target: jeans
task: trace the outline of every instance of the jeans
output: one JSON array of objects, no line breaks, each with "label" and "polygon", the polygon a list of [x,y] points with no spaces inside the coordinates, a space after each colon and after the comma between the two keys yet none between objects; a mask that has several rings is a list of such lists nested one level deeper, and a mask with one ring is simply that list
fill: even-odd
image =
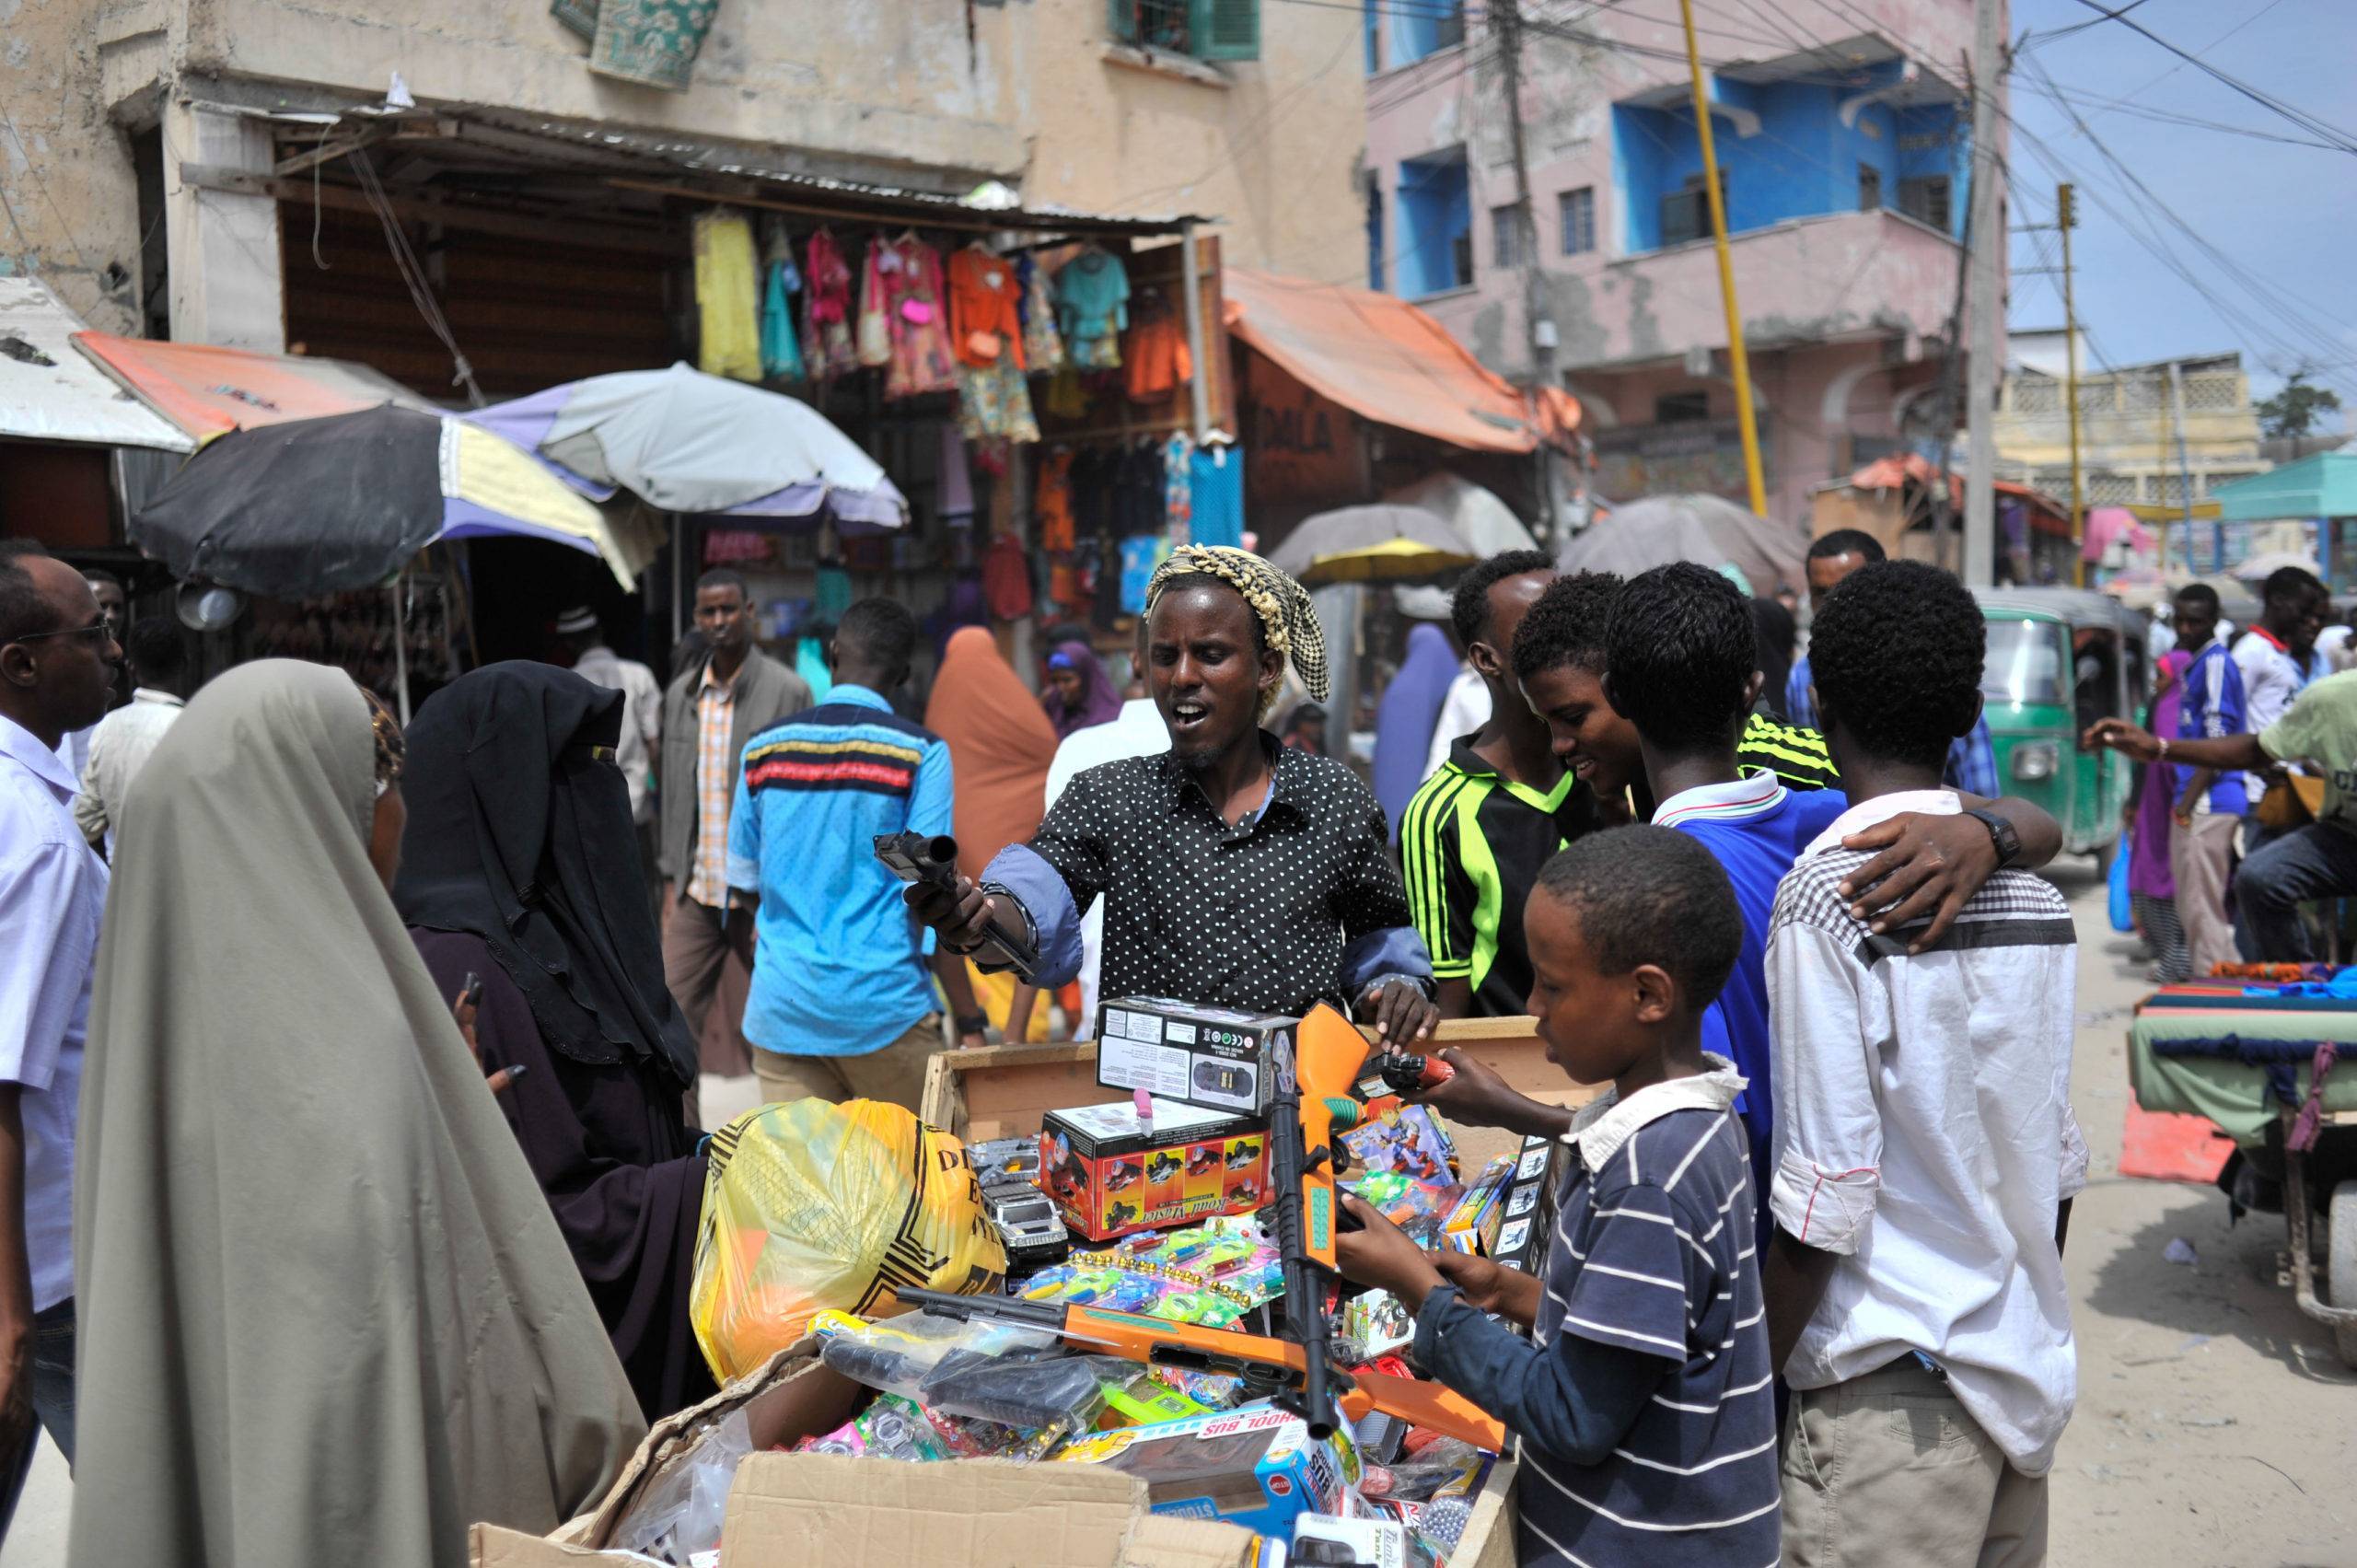
[{"label": "jeans", "polygon": [[2298,912],[2303,901],[2357,894],[2357,835],[2320,823],[2313,823],[2273,839],[2242,864],[2235,879],[2235,898],[2245,925],[2255,936],[2263,961],[2310,962],[2316,957],[2308,931]]},{"label": "jeans", "polygon": [[[35,1416],[71,1465],[74,1455],[75,1304],[70,1297],[39,1313],[34,1319],[31,1401]],[[13,1473],[0,1481],[5,1488],[5,1503],[0,1503],[0,1540],[5,1539],[38,1445],[38,1434],[29,1434],[22,1455]]]},{"label": "jeans", "polygon": [[[2261,849],[2291,830],[2267,827],[2254,811],[2244,816],[2239,843],[2242,858],[2234,876],[2240,877],[2239,865],[2258,854]],[[2265,961],[2258,938],[2241,911],[2239,895],[2230,897],[2230,911],[2233,916],[2235,944],[2239,957],[2246,962]]]}]

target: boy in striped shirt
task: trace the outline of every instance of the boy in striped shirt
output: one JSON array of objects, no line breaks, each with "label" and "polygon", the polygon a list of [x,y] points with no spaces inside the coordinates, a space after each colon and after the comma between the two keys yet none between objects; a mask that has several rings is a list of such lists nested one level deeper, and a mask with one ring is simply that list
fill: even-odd
[{"label": "boy in striped shirt", "polygon": [[[1418,1314],[1413,1354],[1442,1381],[1502,1418],[1523,1440],[1519,1557],[1524,1565],[1771,1568],[1780,1552],[1773,1398],[1752,1223],[1754,1202],[1745,1132],[1731,1109],[1744,1079],[1701,1046],[1703,1015],[1736,961],[1743,924],[1726,873],[1697,841],[1670,830],[1636,825],[1586,836],[1545,864],[1525,910],[1535,981],[1528,1004],[1550,1057],[1576,1083],[1612,1083],[1562,1137],[1574,1152],[1542,1279],[1480,1258],[1423,1251],[1360,1199],[1344,1201],[1360,1228],[1337,1237],[1341,1269],[1354,1282],[1384,1287]],[[1527,1343],[1496,1318],[1530,1327]]]}]

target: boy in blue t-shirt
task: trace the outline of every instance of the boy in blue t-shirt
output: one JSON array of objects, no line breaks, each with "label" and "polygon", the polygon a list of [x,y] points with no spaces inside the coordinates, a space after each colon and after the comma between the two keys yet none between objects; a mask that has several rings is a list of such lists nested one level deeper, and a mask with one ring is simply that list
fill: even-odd
[{"label": "boy in blue t-shirt", "polygon": [[[1743,925],[1725,872],[1689,836],[1637,825],[1585,837],[1543,865],[1524,912],[1534,979],[1528,1004],[1550,1055],[1575,1083],[1612,1083],[1612,1092],[1584,1108],[1567,1138],[1574,1151],[1542,1278],[1463,1253],[1427,1254],[1359,1198],[1344,1201],[1361,1228],[1337,1237],[1341,1271],[1355,1282],[1385,1288],[1418,1315],[1413,1355],[1443,1382],[1498,1416],[1521,1436],[1527,1478],[1519,1492],[1520,1563],[1763,1568],[1778,1560],[1780,1504],[1771,1372],[1753,1228],[1742,1221],[1755,1202],[1745,1136],[1730,1109],[1745,1081],[1724,1059],[1703,1051],[1703,1016],[1737,958]],[[1531,1328],[1527,1344],[1495,1318]]]}]

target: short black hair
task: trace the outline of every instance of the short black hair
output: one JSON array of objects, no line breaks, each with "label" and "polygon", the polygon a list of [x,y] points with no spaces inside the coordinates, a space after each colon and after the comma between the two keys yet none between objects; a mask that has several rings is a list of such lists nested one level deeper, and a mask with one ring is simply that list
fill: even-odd
[{"label": "short black hair", "polygon": [[1846,554],[1856,554],[1868,563],[1881,563],[1887,559],[1887,552],[1881,542],[1872,535],[1857,528],[1844,528],[1832,531],[1813,540],[1806,552],[1806,560],[1829,559]]},{"label": "short black hair", "polygon": [[123,580],[112,572],[100,568],[85,568],[80,572],[85,581],[93,585],[101,583],[113,587],[119,592],[126,591]]},{"label": "short black hair", "polygon": [[1651,569],[1628,581],[1616,602],[1608,645],[1608,693],[1614,709],[1634,725],[1643,740],[1680,755],[1730,741],[1733,724],[1746,711],[1747,684],[1758,665],[1758,648],[1747,600],[1726,576],[1694,563],[1678,562]]},{"label": "short black hair", "polygon": [[54,628],[55,613],[24,563],[27,560],[48,557],[50,552],[37,541],[22,538],[0,539],[0,644]]},{"label": "short black hair", "polygon": [[838,649],[854,653],[864,662],[880,672],[907,668],[912,658],[920,633],[911,611],[896,599],[873,596],[854,602],[844,610],[835,633]]},{"label": "short black hair", "polygon": [[1953,741],[1971,727],[1985,662],[1986,624],[1979,605],[1956,575],[1922,562],[1898,561],[1869,564],[1853,573],[1827,596],[1817,615],[1810,650],[1812,676],[1822,704],[1854,741],[1875,757],[1929,768],[1942,765]]},{"label": "short black hair", "polygon": [[751,597],[746,578],[738,572],[730,568],[722,567],[706,570],[697,580],[695,587],[697,595],[709,588],[734,587],[744,600],[749,604]]},{"label": "short black hair", "polygon": [[1559,577],[1529,610],[1516,633],[1511,656],[1516,679],[1526,679],[1542,670],[1570,665],[1599,677],[1607,670],[1606,653],[1613,610],[1624,582],[1616,573],[1585,572]]},{"label": "short black hair", "polygon": [[1585,835],[1544,863],[1538,875],[1535,893],[1554,899],[1573,914],[1596,970],[1605,975],[1623,975],[1646,963],[1659,966],[1677,982],[1687,1013],[1699,1014],[1719,995],[1737,960],[1745,927],[1727,872],[1698,839],[1674,830],[1638,823]]},{"label": "short black hair", "polygon": [[168,681],[177,679],[186,668],[188,652],[186,641],[179,625],[166,615],[150,615],[136,621],[126,637],[126,651],[135,675],[140,679]]},{"label": "short black hair", "polygon": [[2283,566],[2270,573],[2263,582],[2262,601],[2267,604],[2296,602],[2316,596],[2328,597],[2328,591],[2321,580],[2305,569],[2295,566]]},{"label": "short black hair", "polygon": [[1555,558],[1544,552],[1532,549],[1506,551],[1492,556],[1467,570],[1454,587],[1451,602],[1451,622],[1461,649],[1487,636],[1491,616],[1488,594],[1496,584],[1507,578],[1527,574],[1556,571]]},{"label": "short black hair", "polygon": [[[1167,578],[1153,602],[1158,604],[1180,593],[1207,587],[1225,591],[1245,604],[1252,638],[1256,659],[1269,651],[1267,627],[1239,589],[1225,578],[1208,572],[1188,572]],[[1141,646],[1147,643],[1148,617],[1141,617],[1139,631]],[[1074,640],[1086,641],[1085,636]]]},{"label": "short black hair", "polygon": [[2215,588],[2206,583],[2195,582],[2179,588],[2174,596],[2175,601],[2180,604],[2189,603],[2202,610],[2214,618],[2221,614],[2221,602]]}]

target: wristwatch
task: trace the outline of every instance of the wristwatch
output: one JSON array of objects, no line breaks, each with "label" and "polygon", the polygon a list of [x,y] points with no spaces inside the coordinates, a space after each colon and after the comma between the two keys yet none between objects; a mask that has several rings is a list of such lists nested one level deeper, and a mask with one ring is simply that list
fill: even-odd
[{"label": "wristwatch", "polygon": [[1998,867],[2002,869],[2013,865],[2020,856],[2021,845],[2018,834],[2008,819],[1987,808],[1976,807],[1968,810],[1966,814],[1980,820],[1988,830],[1998,856]]}]

